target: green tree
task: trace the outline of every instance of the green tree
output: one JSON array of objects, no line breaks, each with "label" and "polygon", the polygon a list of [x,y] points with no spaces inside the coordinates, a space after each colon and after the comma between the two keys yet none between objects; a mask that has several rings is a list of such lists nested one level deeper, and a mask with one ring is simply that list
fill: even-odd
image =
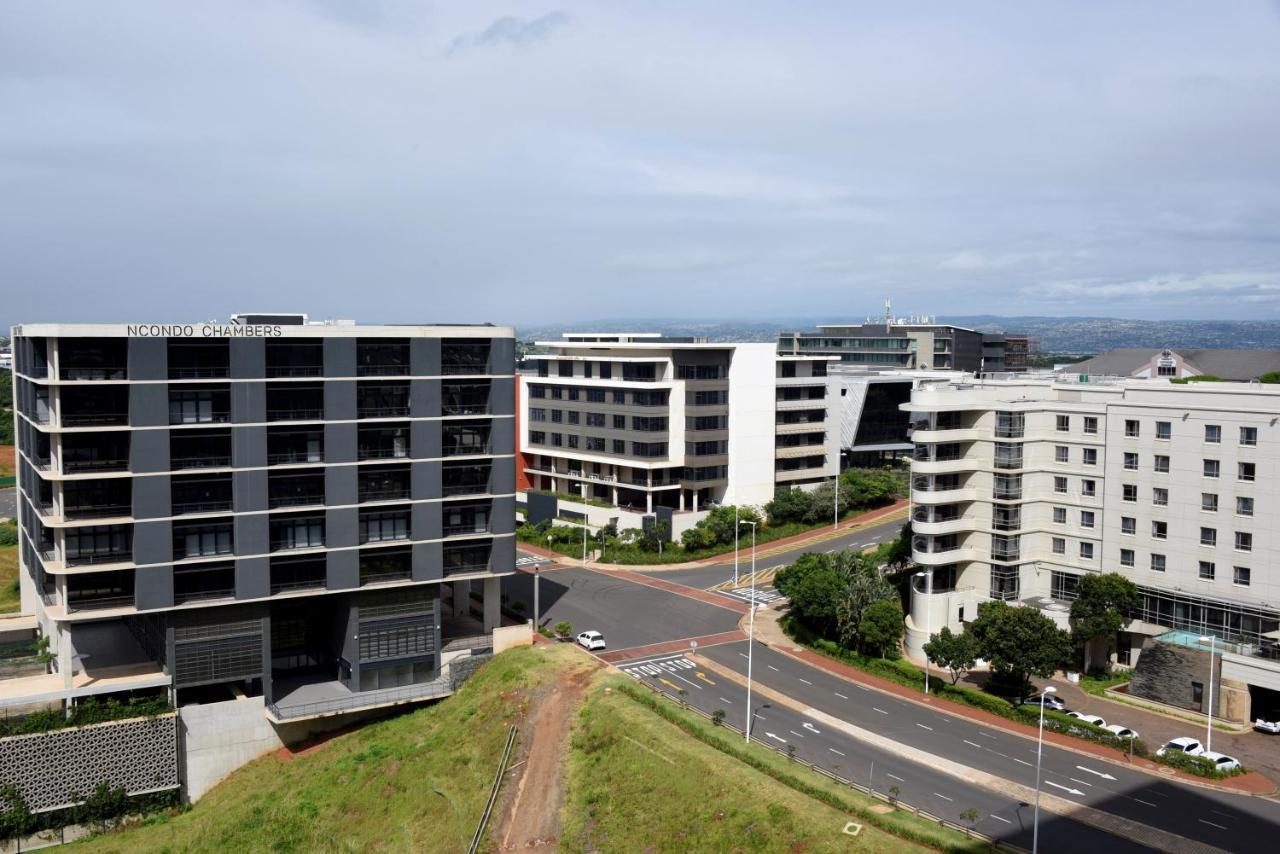
[{"label": "green tree", "polygon": [[778,572],[774,581],[775,589],[789,600],[791,613],[812,630],[826,637],[835,637],[837,632],[837,606],[844,588],[844,580],[827,554],[803,553],[794,563]]},{"label": "green tree", "polygon": [[1280,384],[1280,371],[1271,371],[1260,375],[1257,379],[1260,383],[1267,384]]},{"label": "green tree", "polygon": [[894,654],[890,657],[897,658],[898,646],[904,633],[904,619],[901,607],[896,599],[882,599],[872,603],[865,609],[859,628],[862,643],[866,650],[875,652],[883,659],[888,651]]},{"label": "green tree", "polygon": [[1012,607],[1002,600],[980,603],[977,618],[969,627],[976,641],[978,654],[989,662],[995,676],[1009,680],[1015,686],[1018,702],[1026,698],[1032,676],[1048,677],[1071,658],[1073,648],[1070,635],[1037,609],[1029,607]]},{"label": "green tree", "polygon": [[949,671],[951,675],[951,684],[955,685],[976,663],[977,655],[976,643],[972,635],[967,632],[953,633],[948,627],[944,627],[922,646],[929,660]]},{"label": "green tree", "polygon": [[839,488],[839,512],[843,514],[854,507],[851,490],[843,481],[831,480],[821,484],[810,493],[810,504],[806,512],[801,518],[802,523],[813,525],[833,521],[836,509],[835,502],[835,491]]},{"label": "green tree", "polygon": [[30,835],[37,827],[37,817],[31,812],[20,791],[13,783],[0,784],[0,839],[9,839]]},{"label": "green tree", "polygon": [[790,522],[798,522],[806,516],[813,502],[811,495],[803,490],[792,488],[778,491],[772,500],[765,504],[764,508],[770,525],[778,525]]},{"label": "green tree", "polygon": [[903,525],[897,538],[883,546],[884,550],[881,554],[881,559],[887,563],[892,570],[903,569],[911,563],[911,554],[912,529],[910,519]]},{"label": "green tree", "polygon": [[[1086,646],[1086,670],[1089,665],[1089,647],[1101,641],[1109,641],[1124,624],[1129,614],[1139,607],[1141,598],[1136,584],[1118,573],[1087,574],[1080,577],[1078,584],[1078,598],[1071,604],[1070,619],[1073,637]],[[1104,649],[1103,658],[1107,657],[1108,651]]]},{"label": "green tree", "polygon": [[[846,487],[850,506],[861,508],[876,507],[891,503],[901,492],[902,483],[892,471],[885,469],[847,469],[840,476],[841,483]],[[842,501],[846,498],[842,493]]]},{"label": "green tree", "polygon": [[829,556],[833,566],[842,578],[843,584],[840,598],[836,606],[837,638],[842,645],[851,649],[862,649],[861,625],[867,609],[875,602],[886,600],[897,600],[898,596],[894,587],[881,573],[874,556],[847,549]]}]

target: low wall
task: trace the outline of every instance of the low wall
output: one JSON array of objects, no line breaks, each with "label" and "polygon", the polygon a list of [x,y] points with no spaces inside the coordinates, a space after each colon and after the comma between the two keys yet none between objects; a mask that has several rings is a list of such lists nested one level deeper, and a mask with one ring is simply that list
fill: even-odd
[{"label": "low wall", "polygon": [[16,784],[31,811],[45,811],[73,805],[72,794],[87,795],[101,782],[124,789],[131,795],[176,788],[179,784],[176,714],[171,713],[154,717],[138,718],[0,738],[0,781]]},{"label": "low wall", "polygon": [[533,635],[532,620],[520,624],[495,628],[493,632],[493,651],[495,655],[512,648],[519,646],[531,645],[533,641]]},{"label": "low wall", "polygon": [[[557,498],[557,513],[567,513],[584,518],[589,526],[596,528],[615,522],[619,531],[634,528],[638,529],[643,527],[643,519],[646,514],[616,507],[601,507]],[[707,517],[708,511],[701,510],[672,513],[671,538],[677,542],[684,531],[694,527],[698,522]],[[517,493],[517,502],[527,502],[529,495],[533,495],[535,503],[539,497],[536,493]]]},{"label": "low wall", "polygon": [[[1151,700],[1195,712],[1208,711],[1210,684],[1210,654],[1207,650],[1170,644],[1148,638],[1133,670],[1128,689],[1130,695]],[[1215,717],[1236,722],[1246,720],[1249,712],[1247,686],[1229,676],[1221,661],[1218,668],[1218,681],[1213,687],[1213,713]],[[1200,705],[1194,702],[1192,685],[1194,681],[1204,687]]]}]

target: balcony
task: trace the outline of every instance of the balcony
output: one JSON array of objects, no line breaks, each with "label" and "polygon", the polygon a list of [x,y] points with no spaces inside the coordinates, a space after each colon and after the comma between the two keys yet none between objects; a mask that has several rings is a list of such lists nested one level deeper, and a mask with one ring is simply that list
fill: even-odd
[{"label": "balcony", "polygon": [[318,377],[324,375],[324,366],[323,343],[318,339],[292,339],[288,341],[267,342],[265,348],[265,375],[270,378],[291,377]]},{"label": "balcony", "polygon": [[168,344],[168,375],[170,379],[201,379],[229,377],[229,344],[227,339],[211,339],[207,341],[194,341],[187,339],[169,339]]},{"label": "balcony", "polygon": [[231,458],[229,454],[224,455],[212,454],[202,454],[198,455],[170,457],[170,467],[174,470],[181,470],[211,468],[222,468],[231,466]]},{"label": "balcony", "polygon": [[116,595],[90,596],[79,598],[68,598],[66,610],[68,614],[92,611],[121,609],[135,607],[135,598],[133,593]]},{"label": "balcony", "polygon": [[486,415],[491,413],[490,406],[491,388],[489,382],[477,383],[463,383],[446,381],[441,384],[441,411],[443,415]]},{"label": "balcony", "polygon": [[411,490],[407,487],[360,490],[358,498],[359,503],[387,501],[409,500]]},{"label": "balcony", "polygon": [[268,499],[268,508],[273,509],[289,507],[312,506],[323,506],[326,500],[324,491],[303,491],[270,495]]},{"label": "balcony", "polygon": [[[80,504],[66,506],[63,511],[63,518],[70,521],[74,520],[119,517],[129,517],[133,511],[130,503],[102,503],[100,504]],[[53,505],[42,505],[42,511],[44,515],[53,515]]]},{"label": "balcony", "polygon": [[441,345],[441,372],[445,375],[459,375],[464,374],[483,375],[489,372],[490,345],[488,341],[474,341],[463,339],[445,339]]},{"label": "balcony", "polygon": [[410,371],[410,348],[408,340],[386,339],[377,341],[362,340],[357,343],[357,376],[395,376],[408,375]]},{"label": "balcony", "polygon": [[59,342],[60,379],[70,381],[127,380],[128,342],[123,338],[70,338]]},{"label": "balcony", "polygon": [[323,419],[324,405],[324,387],[320,384],[277,383],[268,385],[266,392],[266,418],[268,422],[285,421],[310,421]]},{"label": "balcony", "polygon": [[306,590],[323,589],[327,582],[327,562],[324,557],[299,557],[272,558],[270,566],[270,592],[274,594]]},{"label": "balcony", "polygon": [[227,512],[232,511],[232,501],[230,497],[221,499],[194,500],[182,501],[174,500],[172,507],[172,515],[180,515]]},{"label": "balcony", "polygon": [[282,407],[280,408],[268,408],[266,412],[266,419],[270,422],[297,421],[312,421],[323,420],[323,409],[319,407]]},{"label": "balcony", "polygon": [[410,548],[397,547],[384,549],[365,549],[361,551],[359,559],[359,577],[361,586],[406,581],[411,579],[412,571],[412,552]]},{"label": "balcony", "polygon": [[267,458],[268,465],[292,465],[313,464],[323,462],[323,455],[321,451],[292,449],[273,453],[268,453]]},{"label": "balcony", "polygon": [[65,559],[65,566],[69,567],[89,566],[133,562],[132,550],[119,550],[84,552],[68,552]]}]

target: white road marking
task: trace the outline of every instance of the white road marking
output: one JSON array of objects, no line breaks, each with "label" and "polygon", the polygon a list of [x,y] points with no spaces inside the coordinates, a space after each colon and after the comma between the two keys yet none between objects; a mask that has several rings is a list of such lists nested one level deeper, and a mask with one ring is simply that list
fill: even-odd
[{"label": "white road marking", "polygon": [[1069,778],[1070,781],[1073,782],[1090,787],[1094,785],[1085,781],[1080,780],[1076,778]]},{"label": "white road marking", "polygon": [[923,724],[917,723],[916,725],[921,728],[930,731],[932,731],[932,727]]},{"label": "white road marking", "polygon": [[812,686],[813,683],[803,678],[799,678],[799,682],[800,681],[805,684]]},{"label": "white road marking", "polygon": [[1096,771],[1096,770],[1083,766],[1077,765],[1077,769],[1093,774],[1104,779],[1113,781],[1117,779],[1112,775],[1108,773]]},{"label": "white road marking", "polygon": [[676,673],[672,673],[676,678],[702,691],[703,686],[697,684],[683,677]]},{"label": "white road marking", "polygon": [[1011,757],[1013,761],[1018,762],[1032,768],[1032,763],[1019,759],[1015,757]]},{"label": "white road marking", "polygon": [[718,698],[723,702],[727,704],[732,704],[733,701],[727,699],[722,697]]},{"label": "white road marking", "polygon": [[828,748],[830,752],[832,752],[842,757],[846,755],[846,754],[834,748]]},{"label": "white road marking", "polygon": [[800,738],[804,737],[802,734],[797,732],[793,730],[789,730],[790,734],[792,734]]},{"label": "white road marking", "polygon": [[802,725],[803,728],[816,734],[820,734],[820,731],[812,724],[808,722],[804,722]]},{"label": "white road marking", "polygon": [[973,747],[981,749],[981,745],[964,739],[964,743],[969,745]]},{"label": "white road marking", "polygon": [[1198,819],[1199,822],[1209,825],[1222,830],[1228,829],[1224,826],[1204,819]]},{"label": "white road marking", "polygon": [[1073,794],[1078,796],[1082,796],[1085,794],[1081,790],[1067,787],[1049,780],[1044,780],[1045,784],[1062,790],[1070,794]]},{"label": "white road marking", "polygon": [[838,692],[834,692],[836,696],[842,699],[847,700],[850,698]]},{"label": "white road marking", "polygon": [[774,672],[778,672],[778,668],[772,665],[767,665],[770,669],[776,671]]},{"label": "white road marking", "polygon": [[951,798],[936,792],[931,793],[940,798],[949,802],[953,802],[953,799]]},{"label": "white road marking", "polygon": [[1131,796],[1131,799],[1138,802],[1151,807],[1157,807],[1157,804],[1134,797]]},{"label": "white road marking", "polygon": [[1007,824],[1011,824],[1013,823],[1009,820],[995,814],[989,814],[989,817],[997,820]]},{"label": "white road marking", "polygon": [[996,736],[984,731],[980,730],[979,735],[995,740]]},{"label": "white road marking", "polygon": [[872,690],[868,687],[858,683],[854,683],[857,688],[864,691],[868,691]]},{"label": "white road marking", "polygon": [[900,782],[905,782],[904,779],[893,774],[887,773],[886,776],[890,778],[894,779]]},{"label": "white road marking", "polygon": [[787,743],[787,740],[771,732],[766,732],[766,736],[782,743]]},{"label": "white road marking", "polygon": [[950,719],[939,715],[938,717],[943,721],[949,723],[952,721]]},{"label": "white road marking", "polygon": [[739,652],[738,654],[742,657],[745,658],[749,658],[749,656],[747,654]]},{"label": "white road marking", "polygon": [[872,707],[874,711],[875,711],[882,714],[888,714],[888,712],[884,710],[877,707]]}]

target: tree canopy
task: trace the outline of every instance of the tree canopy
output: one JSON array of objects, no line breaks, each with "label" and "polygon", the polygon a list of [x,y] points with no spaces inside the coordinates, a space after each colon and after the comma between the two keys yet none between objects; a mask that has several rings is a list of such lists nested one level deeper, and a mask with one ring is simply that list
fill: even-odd
[{"label": "tree canopy", "polygon": [[946,626],[932,636],[930,640],[923,645],[923,649],[928,659],[948,670],[951,675],[951,684],[955,684],[975,665],[977,657],[977,645],[972,635],[967,630],[955,634]]},{"label": "tree canopy", "polygon": [[[828,554],[804,553],[790,566],[780,571],[775,578],[775,588],[789,599],[792,614],[811,629],[851,649],[863,649],[867,642],[863,629],[869,607],[877,602],[890,601],[897,607],[897,594],[891,583],[881,575],[874,557],[850,550]],[[876,614],[876,624],[870,629],[875,633],[883,628],[881,621],[888,619],[882,611]],[[902,623],[901,609],[896,608],[897,622]]]},{"label": "tree canopy", "polygon": [[1030,607],[1014,607],[1001,600],[980,603],[977,619],[968,627],[976,642],[978,654],[989,662],[994,673],[1012,681],[1017,688],[1019,700],[1025,698],[1032,676],[1048,677],[1070,660],[1073,650],[1071,636],[1038,610]]},{"label": "tree canopy", "polygon": [[1079,577],[1078,598],[1072,603],[1070,615],[1073,636],[1078,640],[1084,641],[1113,636],[1124,625],[1128,614],[1137,609],[1141,601],[1136,583],[1115,572],[1103,574],[1087,574]]}]

